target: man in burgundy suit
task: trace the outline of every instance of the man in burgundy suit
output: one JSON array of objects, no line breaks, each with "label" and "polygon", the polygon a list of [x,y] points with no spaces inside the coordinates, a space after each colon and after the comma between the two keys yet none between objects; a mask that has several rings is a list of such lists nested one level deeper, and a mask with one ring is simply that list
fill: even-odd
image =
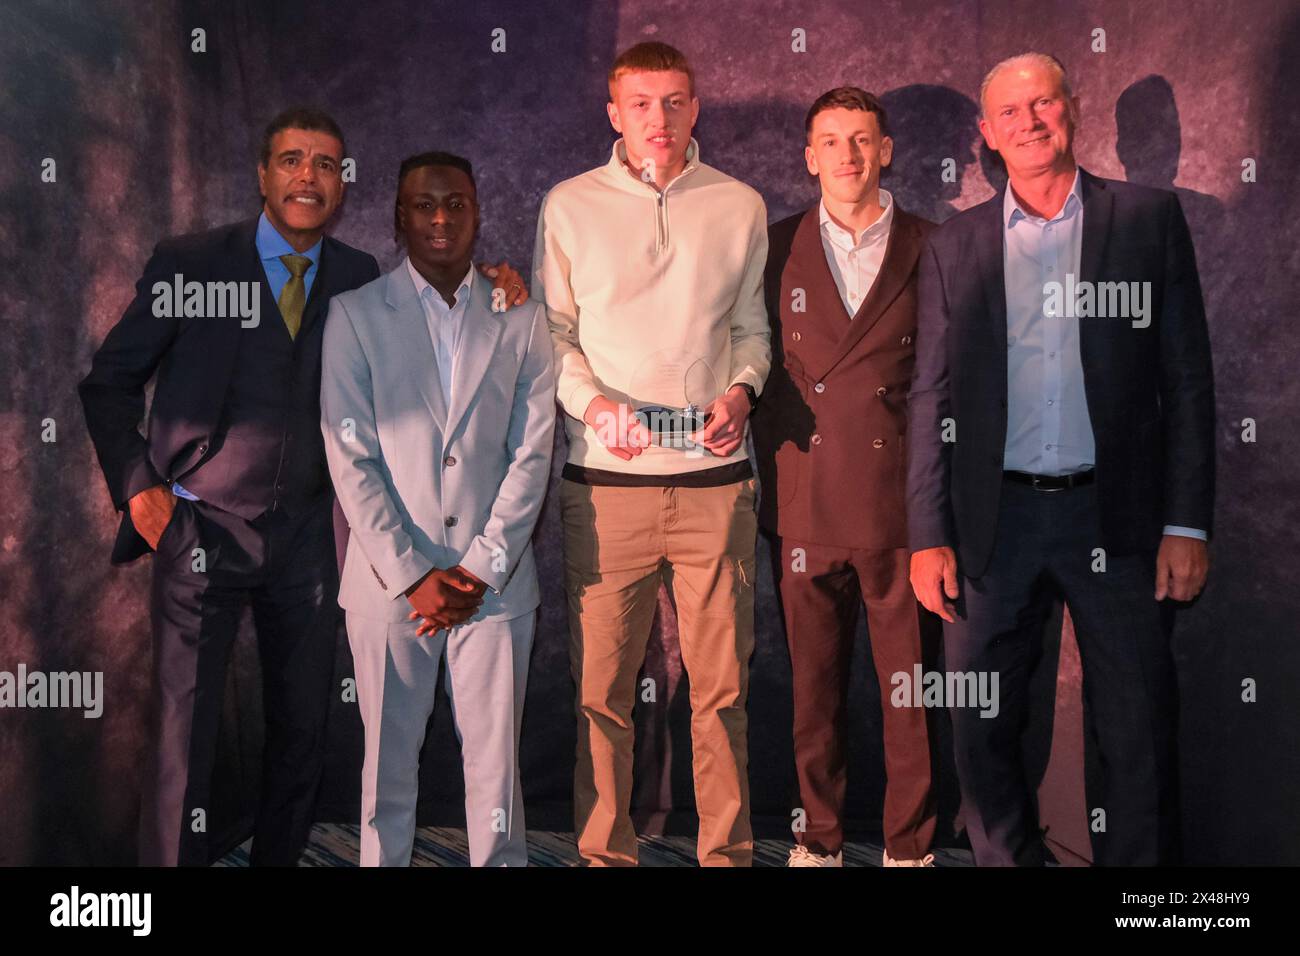
[{"label": "man in burgundy suit", "polygon": [[806,168],[821,181],[821,202],[770,227],[765,289],[772,330],[773,367],[752,424],[762,490],[758,519],[770,543],[793,670],[795,759],[804,816],[797,817],[790,866],[841,866],[846,775],[846,722],[851,653],[860,605],[865,602],[872,654],[881,687],[887,784],[884,809],[884,865],[930,866],[935,817],[925,709],[888,704],[897,673],[910,681],[920,660],[922,614],[909,584],[905,501],[907,393],[914,360],[917,263],[923,239],[932,224],[903,212],[878,182],[893,153],[884,109],[875,95],[847,86],[824,93],[806,116]]}]

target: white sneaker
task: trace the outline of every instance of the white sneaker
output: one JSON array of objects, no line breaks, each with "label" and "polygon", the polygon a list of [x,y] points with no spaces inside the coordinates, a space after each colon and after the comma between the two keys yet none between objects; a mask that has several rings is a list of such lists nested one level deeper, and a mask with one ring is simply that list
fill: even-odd
[{"label": "white sneaker", "polygon": [[796,845],[790,852],[787,864],[788,867],[843,867],[842,851],[832,855],[816,854],[803,845]]},{"label": "white sneaker", "polygon": [[910,859],[898,860],[891,858],[887,850],[884,850],[882,864],[885,867],[934,867],[934,854],[930,853],[920,859]]}]

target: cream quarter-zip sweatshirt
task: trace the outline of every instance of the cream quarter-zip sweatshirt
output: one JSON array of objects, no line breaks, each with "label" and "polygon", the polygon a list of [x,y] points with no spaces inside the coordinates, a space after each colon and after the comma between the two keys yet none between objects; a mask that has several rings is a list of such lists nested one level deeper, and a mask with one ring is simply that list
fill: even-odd
[{"label": "cream quarter-zip sweatshirt", "polygon": [[747,383],[760,393],[770,367],[770,336],[763,295],[763,276],[767,252],[766,208],[757,191],[699,160],[698,142],[690,140],[685,170],[661,191],[626,168],[624,143],[617,141],[608,164],[558,184],[546,195],[538,221],[532,295],[545,303],[554,349],[558,398],[565,413],[570,464],[631,474],[673,475],[746,460],[745,443],[729,457],[716,457],[701,448],[691,451],[653,446],[626,463],[608,451],[581,418],[597,393],[632,406],[707,404],[736,383]]}]

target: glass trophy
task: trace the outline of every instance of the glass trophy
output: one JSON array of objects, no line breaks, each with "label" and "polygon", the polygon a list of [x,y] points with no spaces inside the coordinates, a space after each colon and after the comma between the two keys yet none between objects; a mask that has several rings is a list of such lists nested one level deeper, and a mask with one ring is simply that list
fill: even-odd
[{"label": "glass trophy", "polygon": [[632,378],[628,392],[629,400],[640,423],[647,428],[656,444],[666,447],[691,448],[695,446],[693,435],[706,425],[708,417],[703,410],[718,397],[718,383],[709,362],[702,357],[682,350],[667,349],[653,352],[640,362]]}]

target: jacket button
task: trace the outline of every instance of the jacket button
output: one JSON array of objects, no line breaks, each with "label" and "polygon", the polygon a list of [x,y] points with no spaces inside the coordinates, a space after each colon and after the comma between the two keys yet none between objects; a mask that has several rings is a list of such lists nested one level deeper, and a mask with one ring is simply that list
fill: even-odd
[{"label": "jacket button", "polygon": [[887,388],[883,386],[879,386],[876,391],[876,395],[882,397],[887,394]]},{"label": "jacket button", "polygon": [[910,335],[906,335],[901,338],[900,343],[904,346],[910,345],[912,341],[912,337]]},{"label": "jacket button", "polygon": [[824,383],[819,382],[814,385],[814,391],[819,394],[825,392],[825,387]]},{"label": "jacket button", "polygon": [[458,517],[454,515],[446,518],[444,522],[445,526],[450,527],[454,527],[458,522]]},{"label": "jacket button", "polygon": [[873,447],[878,449],[883,447],[886,442],[882,439],[877,438],[873,442]]},{"label": "jacket button", "polygon": [[443,462],[444,466],[451,467],[456,465],[457,461],[455,457],[449,455],[445,457]]},{"label": "jacket button", "polygon": [[797,342],[801,341],[801,333],[795,330],[792,334],[792,340]]},{"label": "jacket button", "polygon": [[822,440],[820,434],[813,434],[810,439],[812,445],[819,445]]}]

